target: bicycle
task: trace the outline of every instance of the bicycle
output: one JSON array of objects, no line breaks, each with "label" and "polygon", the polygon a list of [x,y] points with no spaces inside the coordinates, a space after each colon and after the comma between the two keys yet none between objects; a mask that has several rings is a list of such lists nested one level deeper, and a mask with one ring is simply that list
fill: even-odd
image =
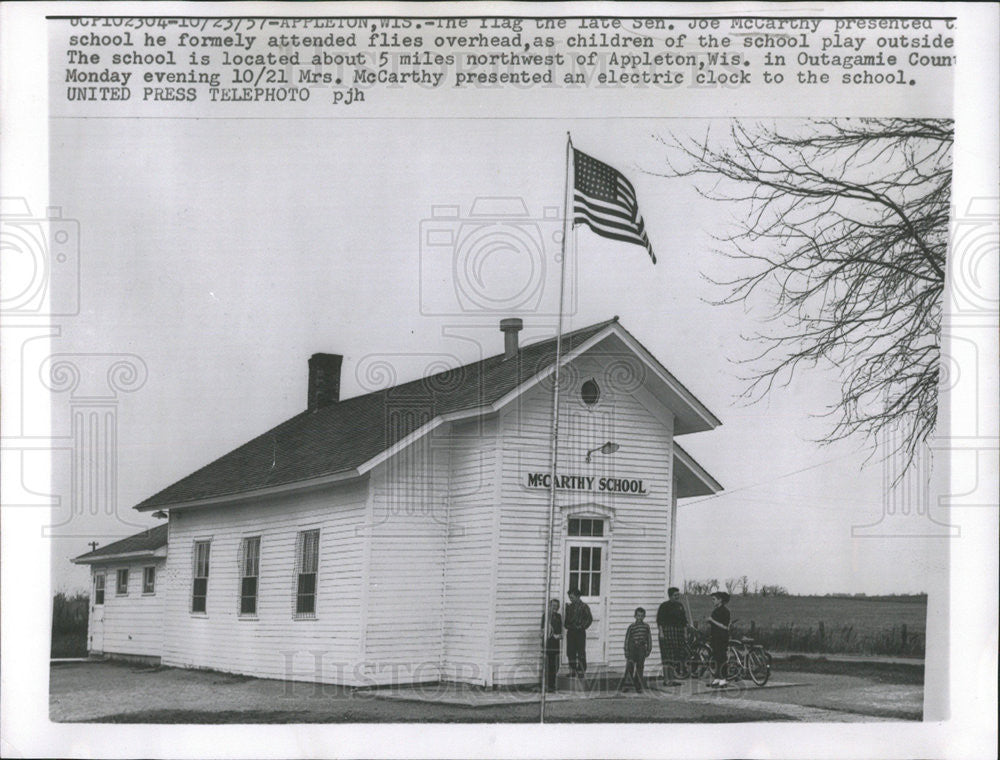
[{"label": "bicycle", "polygon": [[727,650],[727,660],[723,667],[723,674],[719,676],[714,662],[711,657],[711,650],[707,646],[708,668],[714,677],[721,677],[728,681],[737,681],[749,679],[758,686],[764,686],[770,678],[772,657],[762,644],[755,643],[754,639],[744,636],[734,640],[730,640]]}]

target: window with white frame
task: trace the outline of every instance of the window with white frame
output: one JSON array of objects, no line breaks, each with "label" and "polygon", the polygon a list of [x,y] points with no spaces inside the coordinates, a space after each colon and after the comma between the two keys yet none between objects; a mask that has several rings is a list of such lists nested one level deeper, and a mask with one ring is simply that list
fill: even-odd
[{"label": "window with white frame", "polygon": [[120,596],[128,594],[128,583],[129,571],[127,568],[117,569],[116,584],[116,595]]},{"label": "window with white frame", "polygon": [[604,537],[604,520],[600,518],[569,518],[568,523],[568,535],[572,537]]},{"label": "window with white frame", "polygon": [[582,596],[600,596],[602,568],[602,546],[569,546],[569,582],[571,588],[576,587]]},{"label": "window with white frame", "polygon": [[576,587],[584,597],[596,597],[601,595],[602,579],[604,572],[605,548],[602,543],[592,539],[603,539],[606,535],[606,520],[601,517],[591,517],[582,516],[567,518],[567,535],[570,540],[568,548],[568,580],[570,587]]},{"label": "window with white frame", "polygon": [[207,609],[207,587],[209,572],[210,546],[211,541],[196,541],[194,545],[194,558],[191,611],[197,613],[205,613]]},{"label": "window with white frame", "polygon": [[260,536],[242,538],[239,561],[240,571],[240,588],[239,615],[255,616],[257,612],[257,605],[259,570],[260,542]]},{"label": "window with white frame", "polygon": [[155,566],[148,566],[143,568],[143,578],[142,593],[146,595],[155,594]]},{"label": "window with white frame", "polygon": [[315,617],[317,584],[319,535],[319,529],[299,532],[298,536],[296,556],[296,583],[295,616],[302,618]]},{"label": "window with white frame", "polygon": [[105,575],[103,572],[94,576],[94,605],[104,605],[105,601]]}]

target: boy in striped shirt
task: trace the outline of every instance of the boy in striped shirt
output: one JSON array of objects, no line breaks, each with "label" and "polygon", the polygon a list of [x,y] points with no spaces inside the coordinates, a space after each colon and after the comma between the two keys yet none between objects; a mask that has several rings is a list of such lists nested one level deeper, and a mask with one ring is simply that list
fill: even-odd
[{"label": "boy in striped shirt", "polygon": [[652,639],[649,625],[644,622],[645,608],[639,607],[635,611],[635,622],[629,626],[626,632],[624,646],[627,663],[625,672],[618,686],[618,691],[623,691],[630,676],[637,691],[641,693],[644,689],[644,663],[651,651],[652,645]]}]

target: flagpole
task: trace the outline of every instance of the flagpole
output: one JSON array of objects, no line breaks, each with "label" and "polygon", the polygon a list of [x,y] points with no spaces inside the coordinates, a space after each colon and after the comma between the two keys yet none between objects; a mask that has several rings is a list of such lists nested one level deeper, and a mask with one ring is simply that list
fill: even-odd
[{"label": "flagpole", "polygon": [[564,203],[564,222],[560,268],[560,281],[556,344],[555,365],[553,379],[553,398],[549,504],[546,557],[546,580],[543,613],[544,626],[542,638],[540,708],[540,723],[544,723],[547,691],[546,667],[547,663],[547,647],[550,634],[550,619],[548,608],[552,584],[552,566],[555,518],[556,474],[558,447],[559,415],[559,388],[565,281],[567,246],[573,227],[573,206],[572,189],[573,157],[571,136],[567,131],[566,169]]}]

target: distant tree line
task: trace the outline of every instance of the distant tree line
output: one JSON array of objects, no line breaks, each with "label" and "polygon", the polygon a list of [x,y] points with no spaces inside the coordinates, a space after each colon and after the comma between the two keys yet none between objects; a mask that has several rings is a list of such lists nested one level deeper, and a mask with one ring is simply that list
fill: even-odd
[{"label": "distant tree line", "polygon": [[[790,595],[788,589],[782,585],[760,584],[755,581],[751,582],[747,575],[732,577],[720,580],[715,578],[685,580],[683,590],[686,595],[707,595],[719,590],[725,590],[733,596],[776,596],[781,597]],[[856,593],[828,593],[821,595],[828,598],[862,599],[868,601],[927,602],[927,592],[909,593],[878,594],[870,595],[860,591]]]},{"label": "distant tree line", "polygon": [[786,587],[778,585],[760,584],[756,581],[751,582],[747,575],[726,578],[721,581],[715,578],[705,579],[689,579],[684,582],[684,593],[692,595],[707,595],[723,589],[731,595],[752,596],[788,596],[789,592]]},{"label": "distant tree line", "polygon": [[834,598],[839,598],[858,599],[866,601],[892,601],[915,602],[922,602],[926,604],[927,600],[927,592],[907,593],[877,594],[872,595],[862,592],[856,593],[828,593],[823,596]]},{"label": "distant tree line", "polygon": [[85,657],[87,653],[87,634],[89,607],[89,595],[82,592],[77,592],[71,596],[61,590],[53,596],[52,634],[51,639],[51,657]]}]

